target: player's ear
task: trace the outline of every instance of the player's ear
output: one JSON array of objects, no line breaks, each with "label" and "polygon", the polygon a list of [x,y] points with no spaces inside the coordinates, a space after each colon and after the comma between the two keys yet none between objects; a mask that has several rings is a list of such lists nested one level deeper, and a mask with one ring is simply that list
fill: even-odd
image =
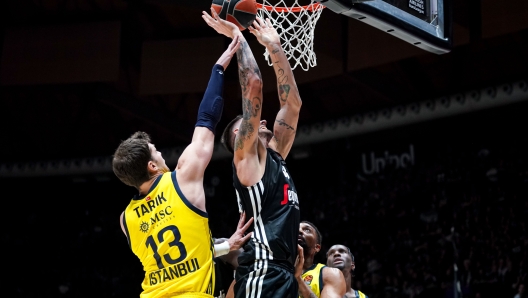
[{"label": "player's ear", "polygon": [[315,252],[318,253],[321,249],[321,245],[320,244],[316,244],[315,247]]},{"label": "player's ear", "polygon": [[154,161],[151,160],[148,162],[147,169],[149,173],[149,174],[153,174],[154,173],[158,170],[158,166],[157,165]]},{"label": "player's ear", "polygon": [[355,263],[356,262],[352,261],[351,266],[351,270],[354,271],[355,269]]}]

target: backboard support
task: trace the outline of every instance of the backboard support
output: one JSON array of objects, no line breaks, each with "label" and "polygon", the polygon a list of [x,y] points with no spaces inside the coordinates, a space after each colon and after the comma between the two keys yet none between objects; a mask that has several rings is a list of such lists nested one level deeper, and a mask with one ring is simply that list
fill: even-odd
[{"label": "backboard support", "polygon": [[405,41],[426,51],[438,54],[442,54],[450,52],[453,44],[452,35],[452,23],[451,0],[372,0],[368,1],[362,0],[315,0],[334,12],[340,14],[347,16],[377,28],[387,33]]}]

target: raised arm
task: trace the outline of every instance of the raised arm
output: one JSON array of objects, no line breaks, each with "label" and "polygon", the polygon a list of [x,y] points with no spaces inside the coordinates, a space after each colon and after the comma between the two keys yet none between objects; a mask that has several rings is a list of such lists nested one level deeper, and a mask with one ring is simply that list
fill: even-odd
[{"label": "raised arm", "polygon": [[313,292],[310,287],[306,284],[302,278],[304,261],[304,256],[303,249],[299,244],[298,247],[298,253],[297,258],[295,264],[295,269],[294,273],[296,280],[298,284],[298,288],[299,296],[303,298],[317,298],[317,297]]},{"label": "raised arm", "polygon": [[177,178],[182,191],[188,200],[195,206],[205,212],[205,195],[203,189],[203,178],[205,170],[211,159],[214,146],[214,133],[217,125],[221,118],[223,107],[223,92],[224,72],[240,45],[238,38],[234,38],[226,50],[221,56],[213,67],[211,76],[206,90],[199,108],[196,126],[193,135],[191,143],[185,149],[178,160],[176,168],[177,172]]},{"label": "raised arm", "polygon": [[258,143],[258,132],[261,118],[262,98],[262,77],[258,66],[246,40],[236,25],[232,23],[219,18],[214,9],[211,9],[212,16],[203,11],[203,17],[207,24],[218,32],[228,37],[233,38],[239,35],[240,42],[240,46],[237,52],[237,56],[239,75],[239,80],[242,92],[242,113],[243,117],[235,138],[234,149],[234,162],[237,167],[237,173],[240,180],[243,183],[260,179],[261,175],[257,149]]},{"label": "raised arm", "polygon": [[276,73],[278,94],[280,102],[280,109],[277,115],[274,125],[274,140],[275,144],[270,144],[285,159],[289,153],[295,138],[300,110],[302,103],[290,64],[285,54],[280,41],[280,37],[269,19],[265,21],[257,17],[252,26],[248,28],[252,34],[254,34],[259,42],[264,45],[269,53],[273,63],[274,72]]}]

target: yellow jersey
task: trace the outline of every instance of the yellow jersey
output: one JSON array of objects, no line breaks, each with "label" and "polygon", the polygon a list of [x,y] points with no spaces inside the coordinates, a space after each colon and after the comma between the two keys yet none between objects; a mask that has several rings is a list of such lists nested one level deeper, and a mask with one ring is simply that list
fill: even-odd
[{"label": "yellow jersey", "polygon": [[355,294],[355,297],[360,298],[367,298],[369,297],[365,295],[365,294],[358,290],[353,290]]},{"label": "yellow jersey", "polygon": [[320,297],[323,289],[323,279],[322,281],[323,276],[322,271],[325,266],[326,268],[326,265],[319,263],[320,264],[315,264],[310,267],[307,271],[302,274],[302,279],[311,289],[314,294],[318,297]]},{"label": "yellow jersey", "polygon": [[161,174],[151,188],[147,195],[134,197],[125,210],[123,221],[129,244],[133,252],[141,261],[146,275],[142,283],[143,291],[139,297],[144,298],[173,297],[213,297],[214,283],[214,245],[208,221],[208,215],[190,203],[182,193],[176,179],[176,171]]}]

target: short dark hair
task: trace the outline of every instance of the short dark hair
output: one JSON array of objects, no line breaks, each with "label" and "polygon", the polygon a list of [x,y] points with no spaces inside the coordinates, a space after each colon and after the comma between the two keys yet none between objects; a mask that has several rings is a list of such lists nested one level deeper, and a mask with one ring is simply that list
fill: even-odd
[{"label": "short dark hair", "polygon": [[[340,245],[346,248],[348,252],[349,256],[350,255],[352,262],[354,262],[354,256],[351,251],[350,248],[345,245],[341,244],[336,244],[332,245],[332,247],[338,245]],[[328,252],[327,250],[327,256],[328,254],[329,250]]]},{"label": "short dark hair", "polygon": [[309,225],[316,231],[317,237],[317,244],[321,245],[322,241],[322,235],[316,226],[312,223],[308,221],[301,221],[301,223],[304,223]]},{"label": "short dark hair", "polygon": [[243,117],[242,115],[237,115],[234,119],[230,121],[224,130],[221,136],[221,140],[220,141],[223,145],[229,152],[234,153],[233,142],[234,137],[233,130],[232,128],[237,121]]},{"label": "short dark hair", "polygon": [[346,247],[351,258],[352,262],[354,262],[354,256],[351,251],[349,247],[345,246]]},{"label": "short dark hair", "polygon": [[113,156],[112,162],[112,166],[114,173],[124,184],[135,187],[138,189],[142,184],[150,179],[149,173],[147,168],[148,162],[152,160],[152,155],[148,144],[151,142],[150,136],[144,132],[138,131],[125,140],[120,143]]}]

